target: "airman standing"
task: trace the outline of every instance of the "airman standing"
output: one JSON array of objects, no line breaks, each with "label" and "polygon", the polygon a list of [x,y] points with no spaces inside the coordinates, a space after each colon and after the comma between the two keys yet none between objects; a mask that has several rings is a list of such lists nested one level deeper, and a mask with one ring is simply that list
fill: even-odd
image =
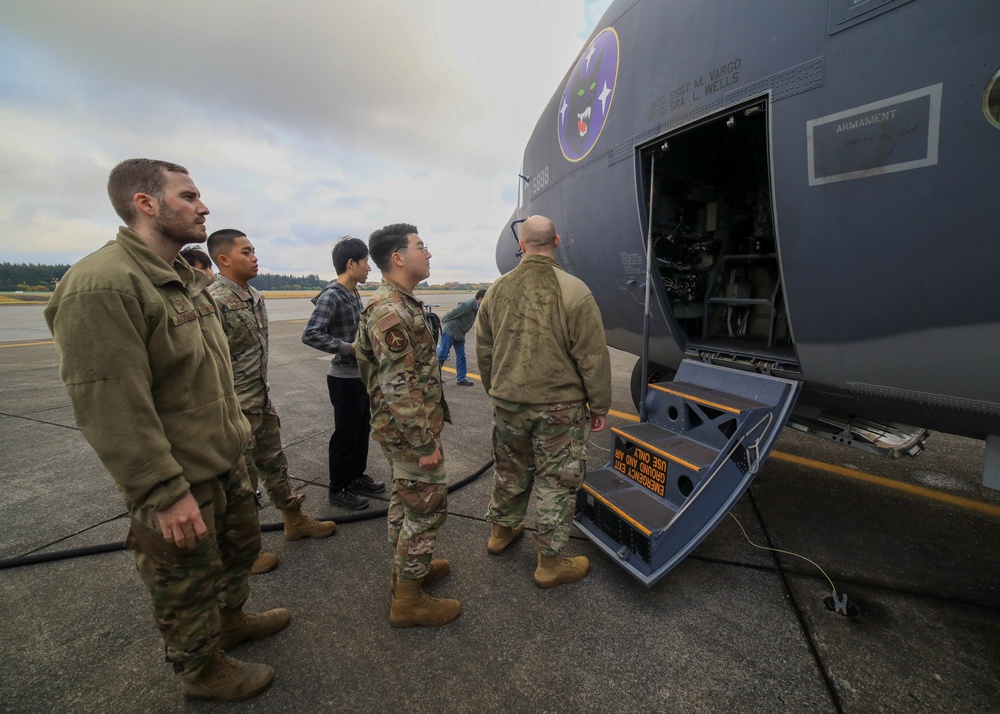
[{"label": "airman standing", "polygon": [[204,289],[208,278],[177,255],[186,242],[204,242],[207,209],[185,167],[157,160],[129,159],[112,169],[108,183],[109,198],[127,227],[120,228],[117,239],[76,263],[61,281],[44,313],[61,355],[60,375],[67,387],[78,425],[123,494],[131,516],[126,546],[135,551],[136,567],[151,596],[155,618],[165,645],[165,657],[180,678],[183,696],[194,699],[243,700],[270,686],[275,672],[269,665],[240,662],[225,654],[244,641],[271,635],[287,625],[292,615],[283,608],[259,614],[245,612],[251,566],[261,546],[257,509],[242,455],[251,430],[238,405],[225,337],[216,306]]},{"label": "airman standing", "polygon": [[[219,276],[209,291],[219,305],[224,329],[228,339],[236,390],[242,411],[251,425],[252,435],[245,456],[253,488],[262,480],[271,502],[283,517],[285,538],[290,541],[307,538],[326,538],[336,531],[336,523],[317,521],[303,514],[301,508],[304,496],[296,492],[289,481],[288,464],[281,445],[280,423],[268,388],[268,321],[264,297],[248,282],[258,273],[258,263],[253,245],[242,231],[231,229],[215,231],[208,239],[208,251],[219,270]],[[254,566],[254,572],[265,572],[278,564],[277,555],[263,551]]]},{"label": "airman standing", "polygon": [[370,256],[382,273],[382,282],[361,315],[355,353],[371,402],[373,437],[379,442],[391,466],[394,489],[388,513],[388,539],[395,552],[391,582],[394,593],[390,613],[390,624],[395,627],[425,626],[434,627],[449,623],[461,614],[461,605],[457,600],[432,598],[423,592],[423,584],[445,577],[451,569],[447,560],[432,558],[439,529],[447,517],[447,487],[440,437],[444,421],[451,421],[443,392],[433,335],[424,315],[423,303],[412,294],[416,285],[429,276],[430,253],[413,225],[396,223],[373,232],[369,240]]},{"label": "airman standing", "polygon": [[587,557],[560,558],[561,548],[569,540],[575,496],[585,477],[589,432],[603,430],[611,401],[610,359],[601,316],[592,294],[583,282],[565,272],[553,257],[560,240],[550,219],[535,215],[524,222],[519,242],[525,254],[519,266],[493,283],[480,307],[477,329],[477,362],[483,384],[491,398],[494,407],[493,444],[495,467],[493,492],[486,519],[494,524],[487,545],[489,554],[499,555],[523,533],[523,522],[533,487],[538,501],[535,538],[538,554],[534,580],[539,587],[548,588],[582,579],[590,569]]}]

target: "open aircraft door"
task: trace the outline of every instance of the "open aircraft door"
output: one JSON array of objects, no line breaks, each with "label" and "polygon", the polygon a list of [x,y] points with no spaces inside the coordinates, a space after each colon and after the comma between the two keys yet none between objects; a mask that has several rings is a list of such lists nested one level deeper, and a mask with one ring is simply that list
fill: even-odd
[{"label": "open aircraft door", "polygon": [[646,420],[622,429],[612,428],[616,438],[612,459],[606,467],[589,473],[577,497],[576,527],[643,584],[651,586],[683,560],[709,535],[744,493],[773,446],[792,409],[801,384],[795,381],[684,359],[672,383],[650,384],[644,401]]}]

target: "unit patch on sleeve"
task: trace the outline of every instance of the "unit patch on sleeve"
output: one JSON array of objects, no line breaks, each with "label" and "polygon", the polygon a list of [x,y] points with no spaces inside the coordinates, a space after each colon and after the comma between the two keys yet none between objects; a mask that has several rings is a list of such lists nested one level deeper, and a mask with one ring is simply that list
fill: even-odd
[{"label": "unit patch on sleeve", "polygon": [[403,332],[397,328],[392,328],[385,334],[386,346],[393,352],[402,352],[407,346],[407,339]]}]

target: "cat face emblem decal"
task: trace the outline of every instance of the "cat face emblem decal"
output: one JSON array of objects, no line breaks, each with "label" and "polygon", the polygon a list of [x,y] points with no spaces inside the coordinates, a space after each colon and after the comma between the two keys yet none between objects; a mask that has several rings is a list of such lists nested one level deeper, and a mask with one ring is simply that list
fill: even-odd
[{"label": "cat face emblem decal", "polygon": [[569,76],[560,101],[558,113],[558,133],[560,148],[567,161],[576,162],[586,157],[594,147],[605,125],[612,104],[619,63],[619,43],[617,33],[610,27],[604,29],[590,44],[583,53]]}]

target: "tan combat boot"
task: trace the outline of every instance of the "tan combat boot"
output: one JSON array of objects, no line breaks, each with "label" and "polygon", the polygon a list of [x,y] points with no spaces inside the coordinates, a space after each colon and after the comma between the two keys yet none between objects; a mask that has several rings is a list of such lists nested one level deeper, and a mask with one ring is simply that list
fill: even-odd
[{"label": "tan combat boot", "polygon": [[524,528],[523,521],[512,528],[493,523],[492,532],[487,545],[488,552],[493,555],[498,555],[503,553],[507,547],[522,536]]},{"label": "tan combat boot", "polygon": [[[433,559],[429,564],[428,572],[421,581],[424,584],[435,582],[447,576],[450,572],[450,562],[444,559]],[[397,582],[397,578],[394,564],[391,574],[391,591],[395,593]]]},{"label": "tan combat boot", "polygon": [[403,628],[415,626],[436,627],[450,623],[461,614],[461,603],[453,599],[440,599],[431,597],[422,592],[422,581],[402,580],[398,582],[392,601],[389,619],[392,627]]},{"label": "tan combat boot", "polygon": [[317,521],[303,514],[299,507],[287,510],[281,511],[284,521],[284,535],[287,541],[293,541],[305,538],[323,538],[333,535],[338,527],[331,521]]},{"label": "tan combat boot", "polygon": [[188,699],[207,700],[241,701],[257,695],[269,687],[274,677],[274,669],[267,664],[246,663],[226,656],[221,650],[216,650],[202,668],[194,673],[182,675],[181,689],[184,697]]},{"label": "tan combat boot", "polygon": [[280,563],[279,557],[273,553],[261,551],[252,566],[251,573],[254,575],[266,573],[276,568]]},{"label": "tan combat boot", "polygon": [[272,635],[287,626],[291,619],[291,614],[287,609],[279,608],[260,613],[247,613],[241,610],[220,612],[221,624],[218,648],[228,652],[245,641],[263,638]]},{"label": "tan combat boot", "polygon": [[583,578],[589,570],[589,560],[583,556],[568,558],[562,558],[558,555],[548,556],[538,553],[538,563],[534,576],[535,584],[543,588],[551,588],[563,584],[574,582]]}]

